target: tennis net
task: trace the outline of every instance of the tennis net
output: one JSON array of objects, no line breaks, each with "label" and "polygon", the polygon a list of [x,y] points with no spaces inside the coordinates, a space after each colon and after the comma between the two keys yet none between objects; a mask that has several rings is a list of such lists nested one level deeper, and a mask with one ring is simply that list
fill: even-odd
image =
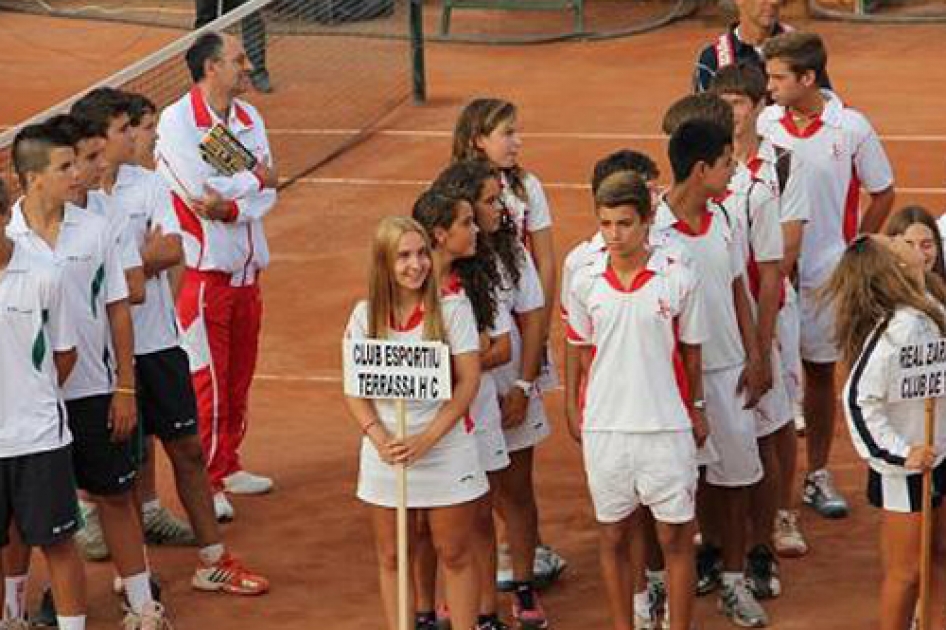
[{"label": "tennis net", "polygon": [[[161,109],[189,91],[191,82],[184,60],[184,52],[201,33],[213,30],[241,36],[251,61],[258,65],[265,60],[275,90],[270,94],[251,93],[245,96],[262,112],[285,187],[309,173],[370,134],[384,118],[413,96],[423,98],[423,68],[418,59],[421,49],[419,32],[412,38],[410,23],[419,23],[420,3],[409,0],[250,0],[198,30],[187,33],[160,50],[88,88],[106,86],[146,95]],[[15,190],[10,151],[17,129],[65,111],[88,90],[83,91],[0,134],[0,173]],[[37,0],[39,4],[75,4],[68,0]]]}]

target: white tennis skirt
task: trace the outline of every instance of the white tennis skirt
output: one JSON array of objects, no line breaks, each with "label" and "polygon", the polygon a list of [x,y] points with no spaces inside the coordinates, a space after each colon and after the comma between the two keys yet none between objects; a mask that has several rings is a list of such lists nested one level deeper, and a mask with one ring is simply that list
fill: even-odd
[{"label": "white tennis skirt", "polygon": [[[432,508],[456,505],[475,500],[487,493],[488,489],[487,477],[481,466],[475,438],[470,434],[465,433],[462,426],[458,426],[429,451],[422,459],[407,469],[407,507],[413,509]],[[383,462],[369,439],[365,438],[362,442],[357,497],[368,504],[389,508],[397,507],[397,481],[396,468]]]}]

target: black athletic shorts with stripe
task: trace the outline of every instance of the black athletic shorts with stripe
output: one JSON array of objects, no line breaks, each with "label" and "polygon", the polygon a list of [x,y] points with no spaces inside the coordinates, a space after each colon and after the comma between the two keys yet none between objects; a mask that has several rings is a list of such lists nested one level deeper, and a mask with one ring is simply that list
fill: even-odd
[{"label": "black athletic shorts with stripe", "polygon": [[[867,495],[868,501],[872,506],[889,511],[901,513],[918,513],[922,511],[922,497],[923,477],[922,473],[913,473],[906,475],[885,475],[869,468],[867,487]],[[940,506],[946,493],[946,459],[932,470],[932,501],[934,509]]]},{"label": "black athletic shorts with stripe", "polygon": [[48,547],[69,538],[78,530],[80,522],[71,446],[66,446],[54,450],[0,459],[0,547],[9,543],[9,531],[11,524],[15,526],[26,545],[33,547]]}]

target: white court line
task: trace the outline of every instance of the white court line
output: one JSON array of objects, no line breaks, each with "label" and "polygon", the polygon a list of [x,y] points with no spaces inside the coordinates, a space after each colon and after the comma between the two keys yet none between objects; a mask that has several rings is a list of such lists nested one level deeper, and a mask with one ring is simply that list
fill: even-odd
[{"label": "white court line", "polygon": [[[657,141],[667,139],[664,134],[620,132],[524,132],[520,135],[524,138],[578,140],[600,141],[607,140]],[[358,129],[292,129],[276,128],[267,130],[270,135],[294,135],[351,136],[363,133]],[[436,138],[452,138],[452,130],[415,130],[383,129],[375,131],[371,135],[397,137]],[[932,134],[891,134],[880,136],[881,140],[892,142],[946,142],[946,135]]]},{"label": "white court line", "polygon": [[[297,183],[312,185],[344,185],[374,187],[391,186],[414,187],[425,187],[430,185],[430,181],[410,179],[339,178],[331,177],[309,177],[298,179]],[[946,187],[896,187],[897,193],[924,195],[939,195],[946,194]],[[588,184],[565,182],[543,182],[543,188],[550,189],[585,191],[591,189]]]}]

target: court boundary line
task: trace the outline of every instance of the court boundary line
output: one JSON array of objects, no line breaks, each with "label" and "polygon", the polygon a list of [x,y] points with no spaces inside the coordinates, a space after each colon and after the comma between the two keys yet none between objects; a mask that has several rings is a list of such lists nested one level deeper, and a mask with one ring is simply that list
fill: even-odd
[{"label": "court boundary line", "polygon": [[[639,141],[658,141],[668,139],[664,134],[627,132],[587,132],[547,131],[545,132],[522,132],[523,139],[534,139],[600,141],[620,140]],[[296,129],[274,128],[266,130],[271,136],[286,135],[309,136],[345,136],[360,134],[363,130],[353,129],[330,129],[308,128]],[[391,137],[420,138],[452,138],[453,130],[395,129],[375,130],[371,135]],[[924,143],[946,142],[946,134],[880,134],[880,140],[887,142]],[[15,125],[0,125],[0,133],[11,130],[23,123]]]},{"label": "court boundary line", "polygon": [[[314,186],[325,185],[357,186],[370,187],[392,186],[399,187],[425,187],[430,185],[431,181],[418,179],[400,179],[325,177],[306,177],[295,180],[295,184],[302,184]],[[937,195],[946,194],[946,187],[906,187],[894,186],[897,193],[927,195]],[[543,182],[543,187],[552,190],[563,190],[586,191],[590,190],[590,184],[572,182]]]}]

